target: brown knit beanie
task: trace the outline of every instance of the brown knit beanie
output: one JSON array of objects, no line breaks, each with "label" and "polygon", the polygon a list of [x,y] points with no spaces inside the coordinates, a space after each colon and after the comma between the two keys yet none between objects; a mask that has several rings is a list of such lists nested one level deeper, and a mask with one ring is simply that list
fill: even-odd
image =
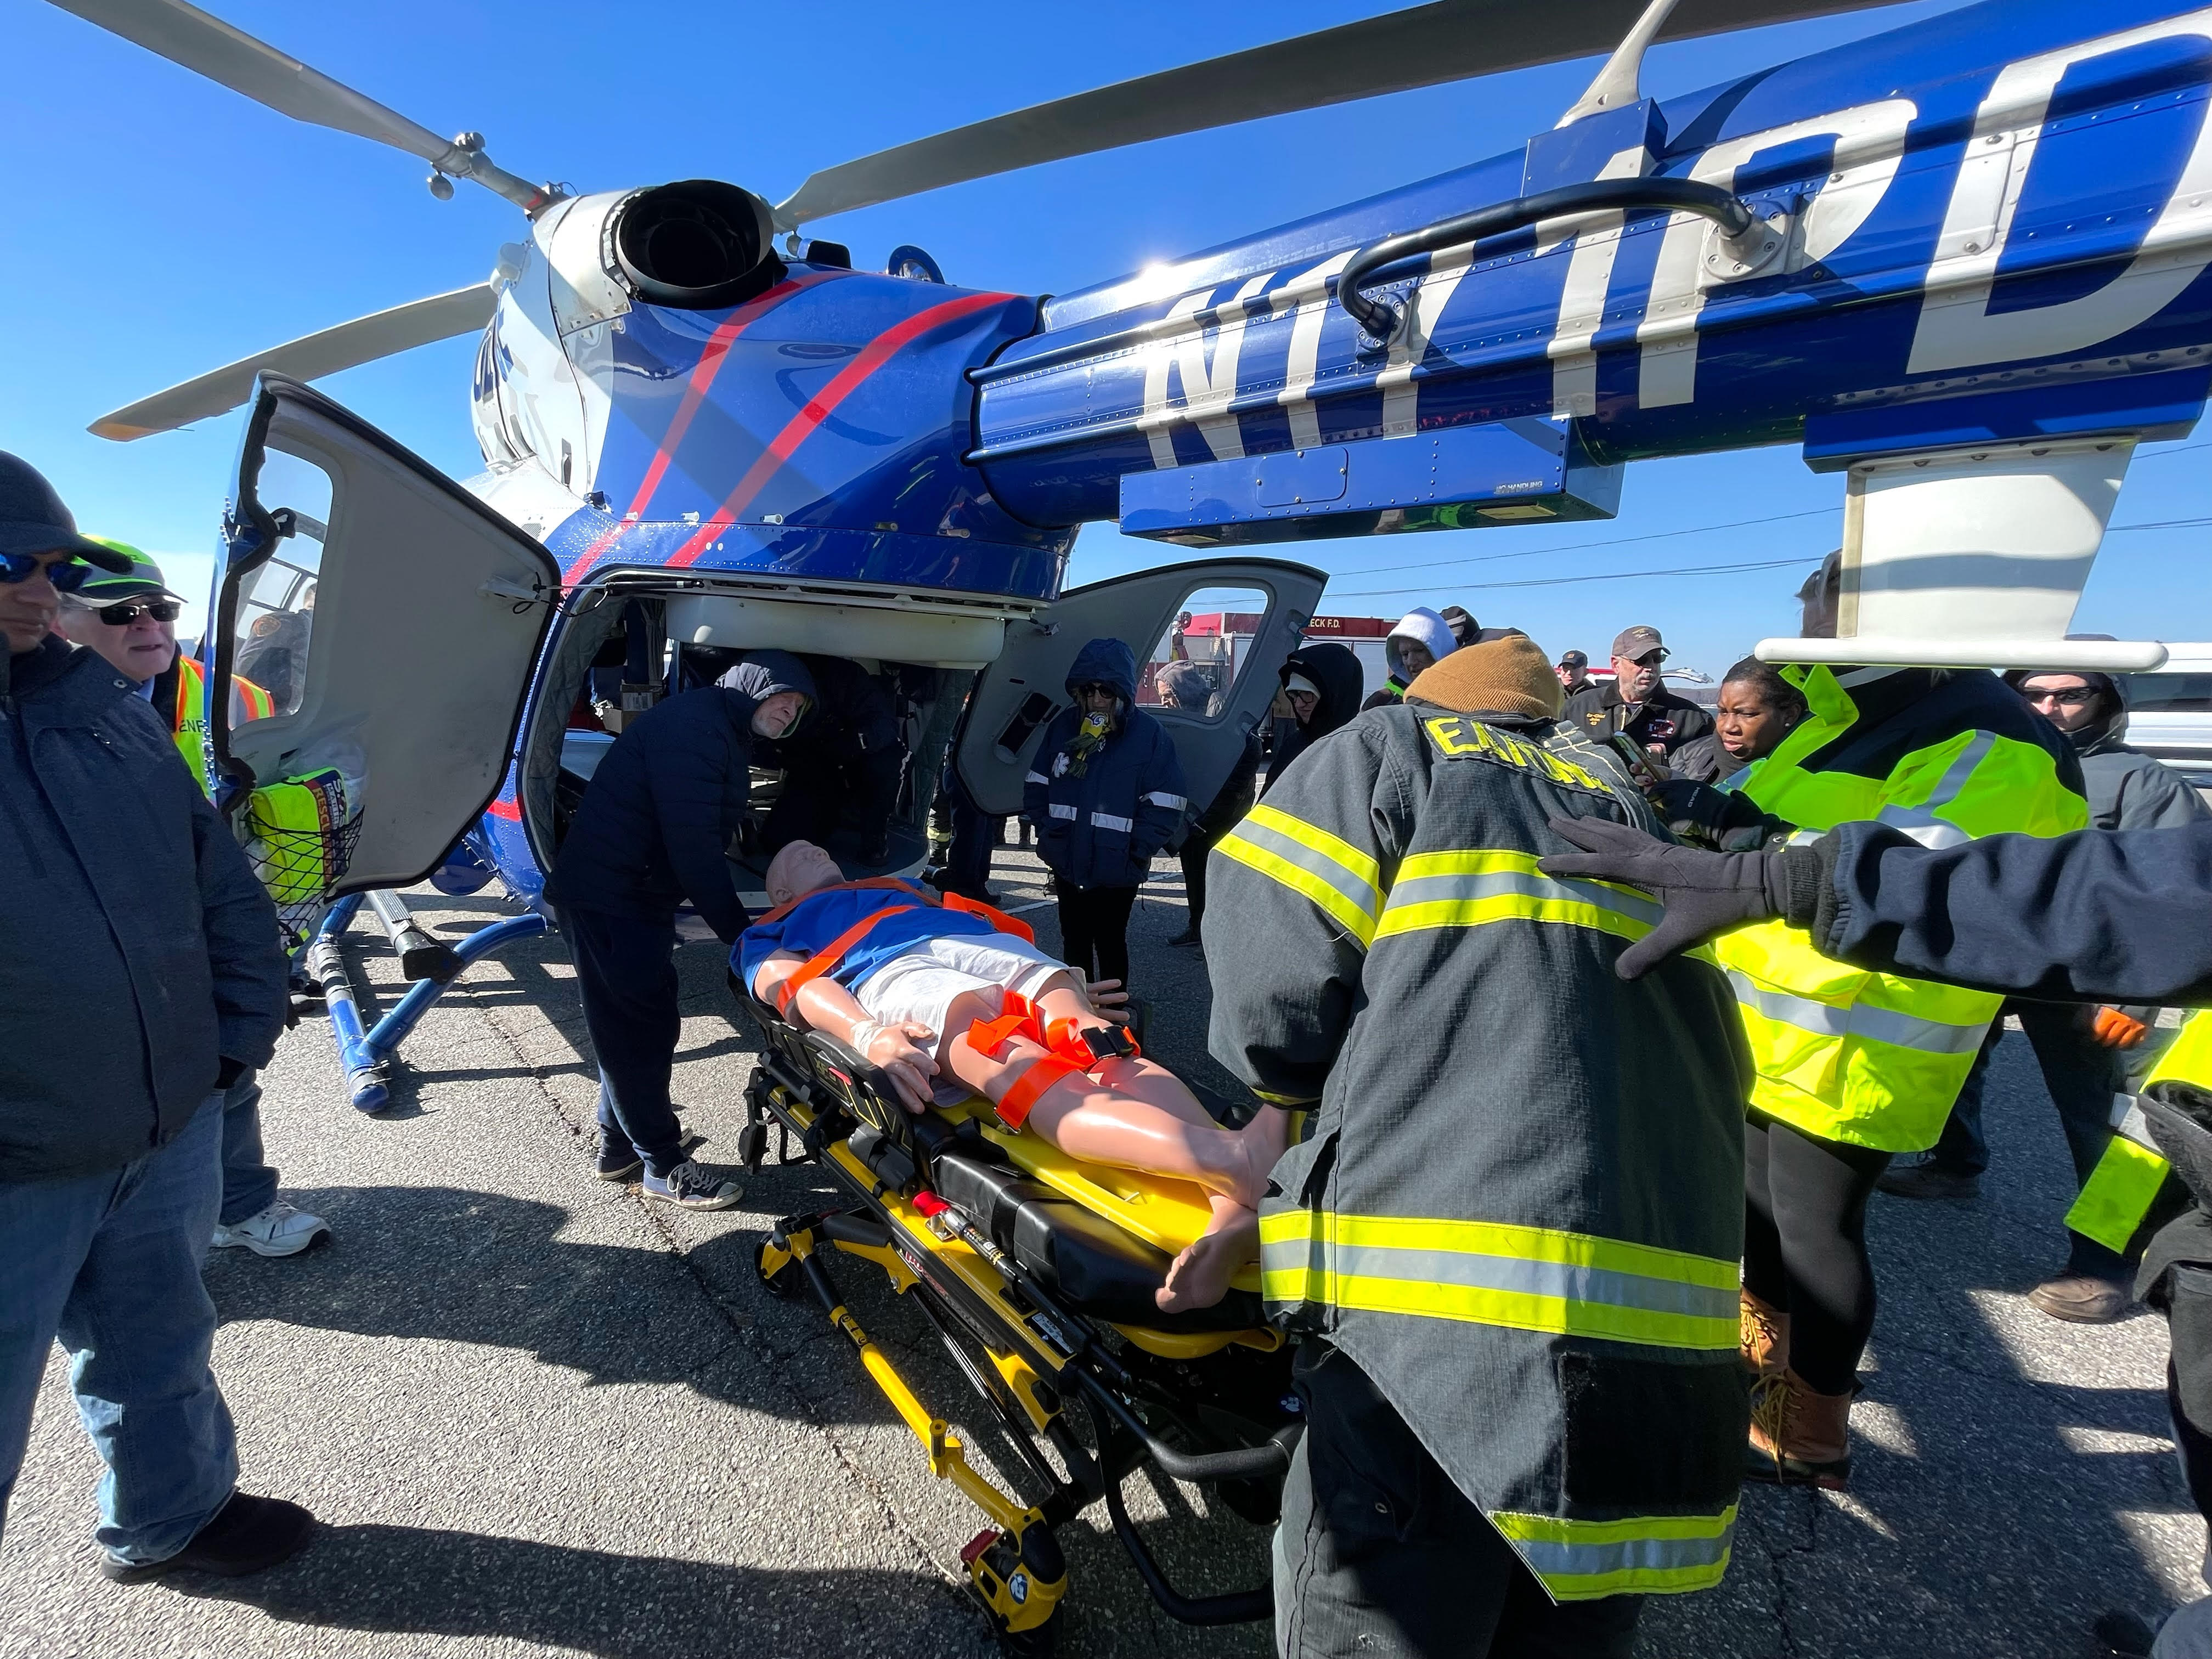
[{"label": "brown knit beanie", "polygon": [[1423,702],[1460,714],[1488,712],[1553,720],[1562,712],[1564,691],[1544,651],[1526,635],[1516,635],[1458,648],[1420,673],[1405,690],[1405,700]]}]

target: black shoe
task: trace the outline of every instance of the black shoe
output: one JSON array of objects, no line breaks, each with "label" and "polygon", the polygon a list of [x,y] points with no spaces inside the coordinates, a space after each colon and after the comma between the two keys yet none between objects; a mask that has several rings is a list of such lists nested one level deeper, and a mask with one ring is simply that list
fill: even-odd
[{"label": "black shoe", "polygon": [[598,1131],[597,1175],[599,1179],[610,1182],[625,1181],[642,1169],[642,1160],[635,1148],[620,1131],[600,1127]]},{"label": "black shoe", "polygon": [[1890,1195],[1913,1200],[1966,1201],[1978,1194],[1979,1173],[1962,1171],[1925,1158],[1917,1163],[1887,1170],[1876,1182],[1877,1189]]},{"label": "black shoe", "polygon": [[2138,1616],[2130,1612],[2112,1611],[2100,1615],[2093,1627],[2100,1659],[2148,1659],[2155,1638],[2151,1628]]},{"label": "black shoe", "polygon": [[235,1492],[179,1553],[157,1563],[135,1564],[105,1557],[100,1569],[109,1580],[125,1583],[142,1582],[179,1571],[199,1571],[228,1578],[264,1571],[289,1559],[307,1542],[317,1523],[310,1510],[288,1501]]}]

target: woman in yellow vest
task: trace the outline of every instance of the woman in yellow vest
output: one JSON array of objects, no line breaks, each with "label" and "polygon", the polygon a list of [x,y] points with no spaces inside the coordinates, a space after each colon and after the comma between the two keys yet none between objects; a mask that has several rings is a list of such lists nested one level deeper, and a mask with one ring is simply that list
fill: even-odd
[{"label": "woman in yellow vest", "polygon": [[[1866,1201],[1892,1156],[1935,1144],[2002,1000],[1990,994],[1848,967],[1816,952],[1804,930],[1772,920],[1723,936],[1715,950],[1734,987],[1757,1069],[1746,1141],[1747,1231],[1742,1314],[1745,1359],[1757,1375],[1749,1474],[1768,1480],[1841,1488],[1849,1473],[1847,1418],[1858,1362],[1874,1323],[1876,1290],[1863,1236]],[[1879,821],[1936,848],[2007,830],[2054,836],[2087,823],[2079,765],[2066,742],[1986,670],[1795,667],[1783,672],[1804,696],[1809,713],[1776,751],[1728,781],[1726,787],[1808,841],[1846,821]],[[1833,555],[1805,591],[1807,637],[1832,637],[1838,560]]]}]

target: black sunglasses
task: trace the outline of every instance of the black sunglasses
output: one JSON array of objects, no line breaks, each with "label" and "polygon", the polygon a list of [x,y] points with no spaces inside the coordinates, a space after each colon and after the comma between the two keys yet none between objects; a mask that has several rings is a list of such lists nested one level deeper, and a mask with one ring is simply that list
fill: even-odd
[{"label": "black sunglasses", "polygon": [[1121,694],[1117,687],[1107,684],[1092,682],[1078,684],[1074,689],[1075,694],[1079,697],[1099,695],[1119,698]]},{"label": "black sunglasses", "polygon": [[181,613],[181,605],[173,600],[118,602],[103,607],[93,606],[93,612],[102,623],[113,627],[127,627],[142,617],[149,617],[159,623],[173,623]]},{"label": "black sunglasses", "polygon": [[[94,574],[93,567],[72,557],[44,567],[52,586],[58,592],[73,592]],[[12,586],[29,579],[41,568],[41,554],[0,553],[0,581]]]}]

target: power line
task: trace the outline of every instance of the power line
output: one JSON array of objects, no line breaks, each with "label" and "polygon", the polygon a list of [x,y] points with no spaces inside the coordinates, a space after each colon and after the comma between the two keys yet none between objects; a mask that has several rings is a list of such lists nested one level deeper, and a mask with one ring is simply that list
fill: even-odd
[{"label": "power line", "polygon": [[1517,550],[1513,552],[1431,562],[1425,561],[1387,567],[1374,567],[1346,574],[1364,576],[1410,569],[1425,569],[1478,562],[1497,562],[1580,550],[1605,548],[1717,532],[1751,527],[1803,518],[1833,515],[1837,508],[1824,507],[1791,514],[1766,516],[1729,523],[1696,526],[1662,532]]},{"label": "power line", "polygon": [[[1470,592],[1641,579],[1645,578],[1759,570],[1820,562],[1823,555],[1811,555],[1796,558],[1718,564],[1477,584],[1455,584],[1455,592]],[[1331,600],[1355,597],[1377,597],[1430,592],[1430,587],[1330,593]]]},{"label": "power line", "polygon": [[[1454,584],[1454,592],[1468,592],[1759,570],[1818,563],[1826,555],[1809,555],[1794,558],[1705,565],[1477,584]],[[2212,517],[2113,526],[2106,533],[2212,526]],[[1331,600],[1359,597],[1392,597],[1433,592],[1434,583],[1425,586],[1385,590],[1360,590],[1329,592]]]},{"label": "power line", "polygon": [[[1567,552],[1626,545],[1716,532],[1747,528],[1835,514],[1837,507],[1826,507],[1801,512],[1626,537],[1433,562],[1425,561],[1342,573],[1346,576],[1368,576],[1411,569],[1438,569],[1478,562],[1499,562]],[[2137,464],[2212,448],[2212,440],[2135,458]],[[1421,591],[1417,589],[1376,590],[1373,596]],[[2114,529],[2168,527],[2164,526],[2130,526]],[[2174,521],[2175,525],[2197,524],[2202,520]]]}]

